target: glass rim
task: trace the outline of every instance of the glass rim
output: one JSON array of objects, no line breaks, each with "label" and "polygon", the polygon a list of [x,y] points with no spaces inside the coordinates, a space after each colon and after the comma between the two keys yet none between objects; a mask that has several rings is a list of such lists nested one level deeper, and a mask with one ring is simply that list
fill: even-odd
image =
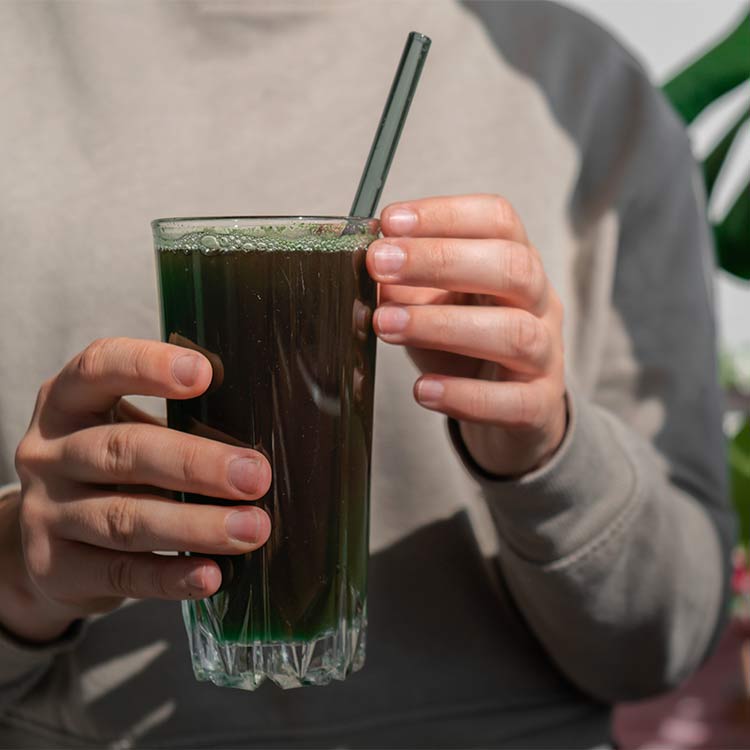
[{"label": "glass rim", "polygon": [[151,227],[169,224],[196,225],[209,225],[213,223],[239,222],[246,223],[262,221],[262,222],[281,223],[302,222],[325,223],[358,222],[356,223],[379,221],[376,217],[347,216],[317,215],[249,215],[239,216],[227,215],[225,216],[188,217],[172,217],[158,218],[151,221]]}]

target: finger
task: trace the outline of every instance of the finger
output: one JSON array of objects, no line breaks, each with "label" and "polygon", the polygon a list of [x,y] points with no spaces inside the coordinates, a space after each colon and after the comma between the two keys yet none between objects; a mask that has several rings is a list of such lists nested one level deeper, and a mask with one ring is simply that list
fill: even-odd
[{"label": "finger", "polygon": [[468,357],[495,362],[524,374],[539,374],[545,370],[552,352],[551,336],[543,322],[527,311],[510,307],[448,306],[408,306],[389,305],[378,307],[372,319],[375,333],[385,342],[413,347],[450,352]]},{"label": "finger", "polygon": [[167,489],[233,500],[252,500],[260,498],[268,491],[271,481],[271,470],[267,459],[257,451],[235,447],[173,430],[144,424],[116,424],[91,427],[53,441],[50,459],[58,464],[60,475],[77,482],[101,484],[153,485]]},{"label": "finger", "polygon": [[46,404],[68,415],[86,415],[104,413],[110,410],[121,396],[134,394],[177,399],[193,398],[206,390],[211,379],[211,366],[203,355],[178,346],[154,341],[123,338],[108,338],[94,341],[68,364],[52,382]]},{"label": "finger", "polygon": [[525,383],[512,381],[506,382],[439,376],[430,374],[419,379],[414,385],[414,396],[418,403],[428,409],[441,412],[455,419],[497,425],[509,430],[530,431],[543,430],[547,423],[556,413],[552,406],[552,399],[544,380]]},{"label": "finger", "polygon": [[221,572],[216,562],[201,557],[167,556],[146,553],[116,552],[74,542],[62,542],[55,545],[49,565],[48,589],[59,598],[69,601],[87,602],[91,611],[100,610],[102,601],[114,598],[181,600],[203,598],[216,592],[221,584]]},{"label": "finger", "polygon": [[371,244],[367,254],[367,268],[374,279],[384,285],[394,284],[443,289],[463,293],[492,295],[501,299],[504,303],[539,312],[543,309],[547,294],[547,277],[537,253],[526,245],[506,240],[462,240],[439,238],[399,238],[379,240]]},{"label": "finger", "polygon": [[527,242],[526,232],[518,215],[510,203],[500,196],[488,194],[437,197],[388,205],[381,213],[381,228],[384,236],[476,238],[490,238],[505,239],[523,243]]},{"label": "finger", "polygon": [[[114,417],[116,422],[129,423],[136,422],[150,424],[167,428],[167,420],[163,418],[154,416],[140,409],[125,399],[121,399],[114,408]],[[183,429],[188,433],[231,445],[247,448],[251,448],[251,445],[232,436],[225,432],[209,426],[193,417],[188,417],[187,424]]]},{"label": "finger", "polygon": [[200,346],[188,338],[176,332],[171,332],[168,338],[169,343],[198,352],[207,358],[212,368],[212,378],[208,392],[212,392],[216,390],[223,384],[224,378],[224,366],[223,362],[217,353],[212,352],[205,348]]},{"label": "finger", "polygon": [[53,505],[48,526],[55,536],[113,550],[143,552],[160,550],[183,551],[210,554],[241,554],[255,550],[267,541],[270,534],[270,520],[262,509],[251,507],[236,507],[232,508],[176,502],[152,495],[94,493],[88,496]]}]

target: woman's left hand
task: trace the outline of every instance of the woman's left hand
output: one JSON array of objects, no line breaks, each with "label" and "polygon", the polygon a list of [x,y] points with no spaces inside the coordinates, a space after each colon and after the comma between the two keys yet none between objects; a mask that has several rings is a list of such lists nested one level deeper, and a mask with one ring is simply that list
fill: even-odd
[{"label": "woman's left hand", "polygon": [[404,345],[423,374],[415,383],[414,396],[423,407],[447,414],[459,421],[462,437],[471,455],[484,470],[499,476],[519,476],[543,465],[554,454],[565,434],[567,417],[563,360],[562,305],[548,279],[537,251],[530,243],[514,207],[498,195],[479,195],[439,197],[388,205],[381,214],[383,238],[372,243],[367,254],[367,269],[380,286],[380,304],[373,318],[375,332],[383,342]]}]

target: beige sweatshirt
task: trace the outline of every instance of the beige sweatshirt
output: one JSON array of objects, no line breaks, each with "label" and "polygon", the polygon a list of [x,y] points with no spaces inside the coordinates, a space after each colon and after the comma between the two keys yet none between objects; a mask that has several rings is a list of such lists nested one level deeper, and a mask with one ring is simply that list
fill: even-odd
[{"label": "beige sweatshirt", "polygon": [[516,481],[493,481],[476,470],[440,415],[420,408],[411,398],[416,371],[401,348],[379,345],[373,468],[368,660],[364,670],[340,685],[283,692],[269,685],[252,694],[194,682],[177,604],[135,601],[43,648],[0,635],[0,747],[105,747],[437,746],[591,747],[608,742],[610,703],[649,694],[679,681],[703,659],[721,621],[732,527],[726,500],[710,287],[711,250],[696,173],[683,129],[635,61],[608,35],[572,12],[543,3],[365,2],[156,2],[112,0],[105,2],[0,2],[0,237],[0,484],[14,485],[13,452],[29,421],[38,385],[95,337],[120,335],[158,338],[157,293],[149,220],[160,215],[340,214],[348,208],[407,31],[417,28],[435,41],[382,201],[467,192],[500,192],[515,204],[566,308],[565,336],[571,420],[562,448],[545,468]]}]

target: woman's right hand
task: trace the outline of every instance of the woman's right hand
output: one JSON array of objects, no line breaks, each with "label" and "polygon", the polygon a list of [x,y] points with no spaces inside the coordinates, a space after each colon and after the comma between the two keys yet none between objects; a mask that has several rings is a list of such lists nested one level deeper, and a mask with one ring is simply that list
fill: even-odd
[{"label": "woman's right hand", "polygon": [[[198,352],[155,341],[115,338],[96,340],[40,388],[31,424],[16,452],[16,467],[22,487],[17,513],[19,539],[15,580],[2,582],[16,597],[5,597],[2,618],[7,628],[30,640],[54,639],[80,616],[112,610],[126,597],[177,600],[210,596],[222,583],[218,565],[206,557],[153,555],[156,550],[232,555],[250,552],[265,543],[271,531],[267,513],[256,507],[228,507],[181,503],[156,494],[137,491],[143,485],[241,501],[257,500],[267,492],[271,481],[271,467],[261,453],[169,429],[120,398],[132,394],[189,400],[207,390],[212,374],[210,362]],[[122,491],[122,485],[132,485],[130,493]]]}]

